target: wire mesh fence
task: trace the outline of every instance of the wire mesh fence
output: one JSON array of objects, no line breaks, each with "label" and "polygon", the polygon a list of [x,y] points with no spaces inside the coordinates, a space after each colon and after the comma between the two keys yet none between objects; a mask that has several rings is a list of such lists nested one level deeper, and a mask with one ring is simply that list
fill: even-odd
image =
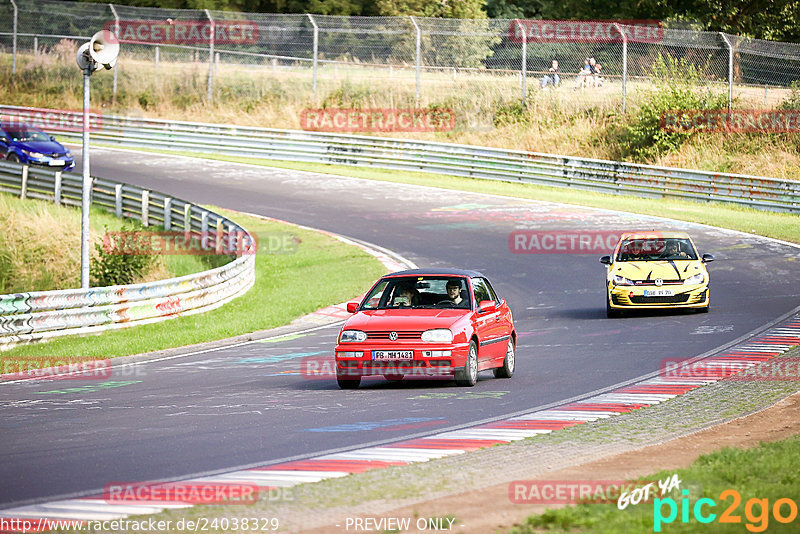
[{"label": "wire mesh fence", "polygon": [[213,100],[227,98],[251,87],[257,96],[280,81],[312,102],[335,105],[346,96],[351,102],[366,87],[370,88],[369,104],[390,107],[451,105],[466,96],[473,103],[523,101],[537,91],[554,91],[567,106],[624,107],[629,96],[657,81],[655,66],[666,59],[691,66],[696,74],[695,82],[749,106],[772,107],[786,96],[788,86],[800,79],[800,44],[773,42],[716,33],[665,27],[652,21],[530,21],[499,19],[441,19],[414,17],[350,17],[169,9],[46,0],[0,0],[0,54],[10,57],[12,73],[47,57],[65,59],[100,28],[117,32],[123,45],[117,70],[139,79],[161,79],[173,75],[194,76],[194,82],[182,84],[181,91]]}]

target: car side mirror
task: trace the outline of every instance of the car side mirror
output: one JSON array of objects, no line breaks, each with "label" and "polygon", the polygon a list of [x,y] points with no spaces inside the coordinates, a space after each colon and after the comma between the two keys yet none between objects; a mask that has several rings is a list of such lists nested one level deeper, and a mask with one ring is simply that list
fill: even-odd
[{"label": "car side mirror", "polygon": [[56,141],[55,137],[51,135],[50,138],[50,140],[54,142]]},{"label": "car side mirror", "polygon": [[703,254],[702,257],[702,262],[704,263],[708,263],[714,261],[715,258],[710,254]]},{"label": "car side mirror", "polygon": [[489,300],[484,300],[479,302],[478,311],[480,313],[490,313],[495,312],[497,308],[497,302]]},{"label": "car side mirror", "polygon": [[9,139],[8,138],[4,136],[0,136],[0,142],[5,143],[3,144],[7,144],[9,143]]},{"label": "car side mirror", "polygon": [[607,255],[605,256],[603,256],[599,259],[600,263],[601,263],[605,265],[611,265],[611,256]]},{"label": "car side mirror", "polygon": [[346,309],[348,313],[354,313],[358,310],[359,304],[359,302],[348,302],[346,305]]}]

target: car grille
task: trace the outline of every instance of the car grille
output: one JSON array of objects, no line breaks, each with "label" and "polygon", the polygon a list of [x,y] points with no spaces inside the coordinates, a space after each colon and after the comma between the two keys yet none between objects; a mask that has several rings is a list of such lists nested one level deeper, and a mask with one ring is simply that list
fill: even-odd
[{"label": "car grille", "polygon": [[630,299],[631,303],[636,304],[678,304],[687,302],[690,294],[680,294],[682,295],[668,296],[656,296],[652,297],[636,296],[631,296]]},{"label": "car grille", "polygon": [[[397,340],[404,340],[421,339],[422,331],[394,331],[397,335]],[[367,339],[374,339],[389,340],[391,331],[387,330],[388,331],[366,331]]]}]

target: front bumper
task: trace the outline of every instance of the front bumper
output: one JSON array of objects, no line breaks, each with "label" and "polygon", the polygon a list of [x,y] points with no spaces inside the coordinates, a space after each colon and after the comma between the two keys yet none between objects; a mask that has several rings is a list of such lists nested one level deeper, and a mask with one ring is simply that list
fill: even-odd
[{"label": "front bumper", "polygon": [[45,157],[43,158],[34,158],[27,155],[27,164],[33,166],[46,168],[54,170],[68,171],[73,169],[75,165],[74,159]]},{"label": "front bumper", "polygon": [[[707,283],[689,286],[683,285],[667,285],[659,287],[651,286],[627,286],[608,284],[609,306],[613,309],[655,309],[678,308],[703,308],[708,306],[710,300],[708,287]],[[654,290],[666,290],[671,291],[672,295],[660,296],[646,296],[644,292]]]},{"label": "front bumper", "polygon": [[[425,376],[451,376],[466,364],[470,344],[417,344],[387,343],[379,344],[355,343],[337,344],[335,356],[337,377],[354,377],[384,375]],[[373,360],[373,351],[390,351],[413,351],[415,358],[408,360]]]}]

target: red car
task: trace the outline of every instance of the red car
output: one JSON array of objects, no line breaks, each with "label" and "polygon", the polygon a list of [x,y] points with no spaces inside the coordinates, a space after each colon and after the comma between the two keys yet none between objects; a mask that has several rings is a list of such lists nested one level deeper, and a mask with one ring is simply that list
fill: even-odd
[{"label": "red car", "polygon": [[510,378],[514,372],[516,335],[511,312],[504,299],[499,299],[486,276],[474,271],[430,269],[395,272],[379,279],[360,302],[348,302],[347,311],[355,314],[346,321],[339,335],[335,353],[338,385],[343,389],[354,389],[359,386],[362,376],[382,375],[390,381],[399,380],[406,376],[453,376],[460,386],[474,386],[479,371],[493,369],[495,377]]}]

